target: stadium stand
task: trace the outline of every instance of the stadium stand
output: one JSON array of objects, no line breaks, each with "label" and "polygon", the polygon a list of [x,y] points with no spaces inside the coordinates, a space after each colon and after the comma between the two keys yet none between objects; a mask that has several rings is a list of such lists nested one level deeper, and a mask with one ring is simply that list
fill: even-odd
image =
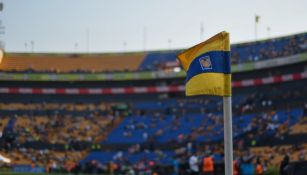
[{"label": "stadium stand", "polygon": [[[68,170],[81,160],[80,164],[91,164],[94,159],[96,167],[102,167],[112,160],[117,164],[123,166],[127,161],[136,166],[137,171],[143,171],[140,164],[148,167],[150,161],[165,166],[172,166],[173,158],[178,156],[183,162],[192,150],[212,150],[215,162],[223,162],[222,145],[217,144],[221,139],[221,115],[218,109],[219,100],[215,97],[203,98],[181,98],[166,99],[158,101],[150,100],[135,103],[131,105],[132,113],[121,121],[111,132],[106,131],[108,136],[101,144],[93,144],[93,139],[87,140],[82,133],[82,123],[94,128],[97,124],[103,127],[103,118],[83,118],[78,115],[90,115],[90,111],[102,111],[107,109],[111,110],[114,103],[64,103],[57,97],[58,103],[16,103],[4,103],[0,104],[2,115],[17,115],[11,120],[7,122],[7,126],[13,127],[17,135],[16,143],[20,145],[18,149],[12,148],[11,154],[2,153],[13,158],[15,162],[28,164],[34,162],[39,166],[47,167],[46,162],[54,162],[58,165],[65,165],[62,169]],[[238,145],[244,139],[243,147],[247,148],[247,157],[252,156],[255,161],[257,156],[264,160],[269,159],[268,164],[276,168],[278,163],[283,157],[282,150],[277,156],[274,145],[265,146],[269,153],[264,155],[256,151],[263,148],[260,137],[278,137],[295,129],[298,121],[302,121],[303,112],[302,103],[298,106],[286,111],[275,102],[283,98],[276,93],[270,94],[266,99],[260,98],[259,105],[253,105],[257,100],[252,101],[248,100],[255,97],[251,95],[245,95],[241,88],[234,98],[235,105],[238,106],[238,115],[234,116],[234,131]],[[55,144],[52,138],[43,139],[47,130],[47,136],[55,136],[61,145],[71,147],[63,150],[54,146],[55,151],[51,153],[57,155],[57,159],[48,157],[50,149],[44,154],[46,145],[37,146],[30,149],[24,141],[28,139],[29,143],[38,145],[35,136],[48,144]],[[66,138],[61,138],[61,133],[67,133],[72,141],[86,141],[90,143],[80,150],[75,148],[76,142],[67,145],[70,141]],[[295,94],[297,86],[287,84],[282,88]],[[295,149],[290,160],[296,160],[302,149]],[[58,121],[65,126],[47,128],[47,123],[51,124]],[[252,109],[246,110],[246,106],[258,106],[264,104],[256,113]],[[297,95],[293,95],[293,100],[298,101],[299,97],[305,97],[303,91]],[[160,129],[166,130],[160,137],[152,137]],[[201,148],[207,143],[212,143],[212,148]],[[74,138],[75,132],[70,132],[71,128],[80,131]],[[195,148],[191,148],[186,145],[190,141]],[[78,158],[71,159],[76,154],[82,154]],[[125,128],[131,133],[125,136]],[[88,149],[94,150],[90,154],[86,153]],[[86,132],[87,136],[97,132]],[[271,109],[278,107],[278,113]],[[244,89],[249,93],[254,89]],[[264,158],[271,153],[272,158]],[[148,133],[147,136],[143,136],[144,131]],[[172,149],[171,145],[179,145]],[[273,87],[265,86],[267,90]],[[108,171],[105,166],[102,171]],[[236,148],[242,155],[241,149]],[[265,90],[260,91],[265,95]],[[37,155],[30,158],[29,155]],[[93,97],[93,102],[97,100]],[[268,100],[278,98],[273,101]],[[65,159],[65,163],[60,162]],[[185,113],[189,115],[181,115]],[[147,137],[147,141],[143,139]]]},{"label": "stadium stand", "polygon": [[[108,172],[113,173],[131,172],[171,174],[177,165],[182,174],[188,173],[187,161],[192,154],[196,154],[200,159],[210,155],[213,157],[217,174],[223,171],[223,124],[221,99],[214,97],[185,97],[183,91],[184,77],[173,77],[162,79],[108,81],[47,81],[3,80],[0,89],[0,127],[1,131],[0,146],[0,154],[12,159],[12,168],[24,165],[40,167],[47,172],[72,172],[76,171],[96,173]],[[274,67],[233,73],[233,107],[234,157],[242,171],[255,168],[260,162],[266,172],[277,171],[281,161],[291,152],[290,162],[306,160],[307,138],[306,120],[307,112],[306,61]],[[116,67],[120,72],[128,67],[129,71],[165,69],[166,62],[172,62],[178,50],[167,52],[150,52],[146,54],[125,54],[105,56],[99,55],[80,55],[74,58],[64,55],[57,56],[40,54],[35,55],[8,54],[0,66],[2,71],[8,73],[23,72],[26,76],[42,72],[100,72],[108,70],[114,72]],[[274,59],[306,52],[306,33],[258,42],[233,45],[234,62],[238,63]],[[53,59],[59,59],[63,65],[46,67]],[[10,66],[7,58],[25,59],[23,63],[12,62]],[[100,67],[101,60],[106,57],[110,60],[116,57],[113,61]],[[89,64],[98,64],[87,67],[83,59],[90,59]],[[28,69],[32,61],[39,65],[33,65]],[[70,62],[75,59],[75,65]],[[127,67],[126,62],[132,63]],[[60,69],[55,71],[51,67]]]},{"label": "stadium stand", "polygon": [[[106,72],[127,71],[162,70],[179,65],[175,56],[182,50],[177,50],[175,51],[154,52],[144,53],[118,54],[96,54],[86,55],[70,54],[71,55],[60,54],[5,54],[2,62],[0,65],[0,71],[11,72],[46,72],[63,73],[68,72],[72,73],[83,72]],[[260,41],[238,44],[234,44],[231,46],[232,54],[232,64],[238,64],[248,62],[252,62],[289,56],[304,52],[307,50],[307,33],[302,33],[300,34]]]},{"label": "stadium stand", "polygon": [[[231,45],[232,57],[232,63],[235,64],[263,60],[293,55],[299,53],[306,51],[307,47],[307,41],[306,43],[307,36],[306,32],[301,34],[299,34],[285,37],[277,38],[261,41]],[[176,55],[181,51],[174,51],[176,52],[156,53],[149,53],[145,58],[140,67],[141,70],[157,70],[161,69],[165,66],[167,62],[176,62]]]},{"label": "stadium stand", "polygon": [[[137,117],[139,116],[128,117],[119,125],[118,129],[115,130],[108,136],[107,143],[141,143],[147,141],[147,139],[154,139],[153,142],[170,142],[173,140],[181,140],[183,143],[188,137],[199,142],[218,141],[223,140],[223,122],[221,113],[216,115],[210,113],[206,116],[200,114],[181,116],[171,115],[165,116],[158,114],[155,116],[149,116]],[[290,126],[298,121],[298,117],[302,115],[302,110],[298,109],[294,109],[291,111],[284,112],[286,111],[271,112],[274,114],[263,114],[264,122],[268,124],[267,134],[273,134],[277,126],[287,121],[288,115],[295,116],[288,121]],[[239,136],[250,130],[251,125],[254,123],[253,119],[257,117],[256,113],[247,115],[241,116],[235,116],[233,122],[234,136]],[[275,122],[271,122],[272,119]]]},{"label": "stadium stand", "polygon": [[65,72],[82,72],[121,71],[136,71],[142,60],[144,56],[142,53],[138,53],[134,54],[113,54],[105,55],[101,54],[95,55],[79,55],[71,54],[73,55],[47,54],[5,54],[4,58],[0,66],[0,71],[11,71],[44,72],[58,72],[56,73]]}]

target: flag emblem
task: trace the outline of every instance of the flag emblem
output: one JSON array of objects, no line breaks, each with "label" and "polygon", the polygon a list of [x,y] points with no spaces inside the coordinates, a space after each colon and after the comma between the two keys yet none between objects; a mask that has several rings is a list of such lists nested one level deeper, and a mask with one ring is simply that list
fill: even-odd
[{"label": "flag emblem", "polygon": [[211,63],[210,56],[204,56],[206,57],[201,57],[199,60],[202,70],[205,70],[212,69],[212,64]]}]

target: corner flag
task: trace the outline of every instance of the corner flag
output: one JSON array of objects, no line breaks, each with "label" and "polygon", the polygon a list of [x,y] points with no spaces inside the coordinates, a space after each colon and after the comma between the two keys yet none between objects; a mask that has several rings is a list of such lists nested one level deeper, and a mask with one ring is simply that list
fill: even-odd
[{"label": "corner flag", "polygon": [[187,73],[186,82],[186,96],[199,95],[210,95],[227,96],[231,96],[231,76],[230,57],[230,53],[229,34],[226,32],[222,32],[209,39],[179,54],[178,57],[184,69]]},{"label": "corner flag", "polygon": [[226,32],[222,32],[209,39],[185,51],[178,55],[178,59],[179,59],[184,69],[187,73],[186,82],[186,96],[197,95],[212,95],[223,96],[224,125],[224,144],[225,166],[225,175],[233,175],[233,153],[232,130],[232,105],[231,94],[232,96],[231,87],[231,72],[230,49],[229,34]]}]

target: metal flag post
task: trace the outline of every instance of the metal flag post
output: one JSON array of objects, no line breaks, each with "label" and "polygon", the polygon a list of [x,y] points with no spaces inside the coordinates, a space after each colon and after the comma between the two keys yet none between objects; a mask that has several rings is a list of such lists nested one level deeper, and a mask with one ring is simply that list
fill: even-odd
[{"label": "metal flag post", "polygon": [[229,97],[223,97],[223,104],[224,122],[224,147],[225,171],[225,175],[233,175],[233,154],[232,127],[232,105],[231,96]]}]

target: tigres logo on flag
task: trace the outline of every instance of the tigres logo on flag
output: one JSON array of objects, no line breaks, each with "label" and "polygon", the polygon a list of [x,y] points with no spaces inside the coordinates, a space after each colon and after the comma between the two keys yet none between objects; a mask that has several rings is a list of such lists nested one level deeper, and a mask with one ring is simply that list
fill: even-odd
[{"label": "tigres logo on flag", "polygon": [[211,60],[210,62],[210,57],[208,56],[206,56],[201,58],[200,57],[199,61],[202,68],[202,70],[211,69],[212,69]]}]

